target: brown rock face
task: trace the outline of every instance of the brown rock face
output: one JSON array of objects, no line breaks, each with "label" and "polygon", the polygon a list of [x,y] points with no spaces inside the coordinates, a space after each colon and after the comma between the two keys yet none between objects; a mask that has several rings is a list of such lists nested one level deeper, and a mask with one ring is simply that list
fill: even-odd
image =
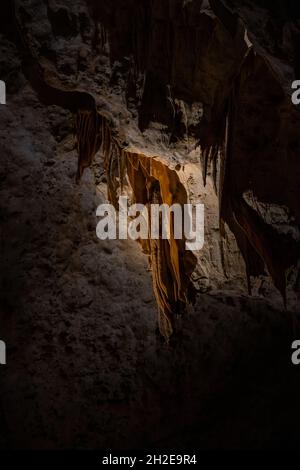
[{"label": "brown rock face", "polygon": [[[299,1],[238,0],[17,0],[2,2],[0,78],[6,81],[10,106],[5,108],[1,122],[1,151],[4,156],[0,176],[3,211],[3,266],[1,327],[9,339],[9,356],[16,361],[16,373],[8,370],[0,407],[7,429],[0,442],[2,446],[51,447],[135,446],[163,444],[189,446],[200,440],[207,449],[217,442],[223,447],[261,446],[277,441],[262,416],[271,395],[270,414],[278,410],[277,392],[288,399],[285,382],[297,390],[298,382],[290,370],[284,373],[278,388],[273,386],[290,350],[290,312],[295,326],[300,303],[300,182],[299,145],[300,108],[291,103],[292,81],[300,78],[300,20]],[[201,252],[187,253],[184,240],[174,238],[142,241],[139,245],[126,241],[101,242],[95,238],[95,206],[108,200],[116,207],[120,194],[128,195],[132,203],[205,204],[205,246]],[[248,410],[256,371],[263,398],[254,391],[255,414]],[[235,418],[231,434],[231,418],[220,406],[223,396],[228,410],[236,407],[243,419]],[[288,428],[291,409],[273,424],[281,438],[284,425]],[[73,417],[58,443],[59,427],[69,413]],[[169,343],[169,348],[155,331],[155,310],[158,309],[159,330]],[[74,402],[65,407],[69,391],[74,380]],[[266,358],[274,348],[277,352],[273,369]],[[211,425],[205,426],[213,409],[217,416]],[[17,233],[15,217],[20,217],[22,229]],[[51,370],[49,381],[37,378],[40,368],[44,379]],[[252,431],[243,435],[244,420]],[[19,374],[24,380],[24,386],[17,388]],[[28,344],[23,357],[19,344]],[[49,406],[53,414],[47,430]],[[178,444],[188,427],[187,439]],[[170,426],[179,430],[170,436]],[[296,414],[292,429],[297,430]],[[264,430],[256,437],[256,429]]]},{"label": "brown rock face", "polygon": [[[45,103],[57,104],[78,113],[77,124],[79,159],[78,180],[85,168],[91,164],[105,137],[102,130],[104,120],[109,138],[107,162],[115,148],[124,160],[124,170],[132,153],[148,157],[159,156],[168,168],[172,162],[182,164],[191,161],[191,150],[199,145],[204,182],[211,163],[215,188],[219,195],[221,226],[225,222],[233,233],[245,261],[249,291],[251,287],[250,277],[269,274],[286,302],[287,271],[293,268],[297,279],[297,263],[299,259],[299,166],[297,162],[298,141],[297,137],[298,113],[290,99],[291,81],[297,68],[298,25],[290,16],[298,9],[294,3],[284,8],[261,4],[257,9],[262,14],[258,22],[248,2],[229,6],[223,1],[175,1],[112,2],[108,5],[91,1],[62,6],[56,1],[48,2],[46,11],[42,3],[37,12],[47,26],[42,34],[33,18],[31,8],[17,1],[15,12],[20,38],[25,46],[24,70]],[[272,207],[286,214],[279,224],[292,226],[281,230],[272,218]],[[263,213],[257,210],[258,205],[271,208]],[[268,27],[264,35],[257,27],[263,24]],[[244,198],[250,192],[255,206]],[[114,199],[113,188],[109,187],[110,200]],[[178,276],[170,275],[170,283],[175,282]]]}]

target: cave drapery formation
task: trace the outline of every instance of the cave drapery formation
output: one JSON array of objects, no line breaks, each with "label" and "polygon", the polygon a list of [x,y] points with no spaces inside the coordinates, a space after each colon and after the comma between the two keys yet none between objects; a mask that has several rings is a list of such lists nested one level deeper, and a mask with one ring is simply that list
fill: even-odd
[{"label": "cave drapery formation", "polygon": [[[76,116],[76,121],[75,125],[79,158],[77,178],[79,180],[85,168],[91,165],[96,152],[100,149],[104,159],[104,166],[106,171],[108,194],[108,199],[118,210],[118,194],[122,194],[126,175],[133,194],[133,202],[147,206],[151,204],[166,204],[170,206],[177,203],[182,206],[188,202],[186,190],[178,178],[176,171],[170,169],[160,161],[155,158],[149,158],[145,155],[124,150],[114,138],[109,125],[105,117],[93,111],[79,111]],[[185,250],[185,240],[174,239],[172,221],[170,227],[170,239],[153,239],[141,240],[143,251],[148,254],[152,272],[154,294],[157,301],[159,313],[158,317],[160,330],[167,340],[173,332],[172,322],[173,316],[181,312],[185,304],[193,298],[193,289],[189,277],[193,270],[194,264],[194,256]],[[149,220],[152,212],[148,207]],[[148,226],[151,227],[151,219]]]},{"label": "cave drapery formation", "polygon": [[[39,11],[30,11],[25,2],[17,0],[13,6],[19,47],[23,58],[23,72],[45,104],[56,104],[73,112],[79,157],[77,178],[79,182],[85,168],[91,166],[98,151],[102,154],[107,176],[109,200],[115,205],[124,184],[130,186],[134,202],[148,204],[154,201],[185,204],[189,199],[176,169],[188,162],[191,149],[200,148],[203,180],[211,173],[219,199],[220,229],[223,236],[225,223],[233,233],[245,261],[249,291],[252,277],[262,275],[267,271],[286,302],[286,275],[299,261],[300,192],[299,139],[299,111],[291,102],[291,82],[299,69],[299,47],[300,28],[295,18],[299,17],[297,2],[255,2],[261,10],[261,29],[252,21],[250,1],[192,0],[136,0],[101,2],[91,0],[70,2],[44,1]],[[154,290],[160,313],[161,332],[168,338],[172,331],[174,317],[194,295],[190,276],[196,259],[184,250],[184,241],[175,240],[171,235],[171,240],[154,240],[143,243],[143,249],[150,255]],[[51,36],[62,37],[63,45],[76,55],[76,67],[60,63],[61,50],[54,50]],[[47,14],[49,21],[49,31],[43,34],[35,27],[39,15]],[[286,218],[277,224],[273,208],[284,208]],[[79,53],[71,48],[72,39],[85,46]],[[244,195],[251,192],[251,204]],[[265,213],[261,206],[269,208]]]}]

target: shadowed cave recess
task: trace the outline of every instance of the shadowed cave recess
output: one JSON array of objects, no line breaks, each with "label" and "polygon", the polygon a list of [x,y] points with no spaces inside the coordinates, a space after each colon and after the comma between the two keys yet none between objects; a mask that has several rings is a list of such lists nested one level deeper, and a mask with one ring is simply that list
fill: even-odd
[{"label": "shadowed cave recess", "polygon": [[[300,77],[300,7],[297,1],[238,0],[19,0],[3,2],[0,43],[0,78],[7,83],[7,106],[1,108],[1,288],[0,335],[7,343],[8,366],[0,372],[0,448],[140,448],[150,446],[179,448],[297,448],[298,438],[300,374],[290,361],[291,344],[299,332],[300,280],[300,219],[299,108],[291,103],[292,82]],[[96,236],[96,206],[110,201],[117,209],[119,195],[128,195],[130,203],[205,204],[205,244],[200,252],[185,251],[185,241],[173,238],[135,242],[129,240],[99,241]]]}]

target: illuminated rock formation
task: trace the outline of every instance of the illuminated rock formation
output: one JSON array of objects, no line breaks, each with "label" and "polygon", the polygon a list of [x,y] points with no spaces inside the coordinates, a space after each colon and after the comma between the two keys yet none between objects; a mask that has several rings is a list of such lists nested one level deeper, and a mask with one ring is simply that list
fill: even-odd
[{"label": "illuminated rock formation", "polygon": [[[297,53],[299,29],[288,15],[298,7],[293,3],[283,13],[262,0],[260,22],[279,33],[273,35],[258,29],[257,16],[254,22],[248,2],[234,2],[190,0],[109,2],[81,1],[62,7],[54,0],[46,7],[43,2],[33,18],[33,8],[18,0],[14,12],[18,28],[19,46],[23,54],[23,70],[43,101],[65,107],[74,113],[79,157],[77,181],[99,151],[103,157],[107,175],[108,199],[115,204],[118,192],[127,177],[135,202],[150,203],[153,196],[168,204],[176,201],[183,205],[187,200],[187,187],[180,179],[175,168],[181,168],[192,162],[194,149],[199,147],[204,187],[209,173],[219,198],[220,234],[226,236],[225,223],[234,235],[245,262],[249,293],[253,278],[269,274],[286,302],[287,271],[293,280],[289,287],[298,290],[299,232],[299,185],[300,169],[297,161],[299,112],[290,102],[290,84],[298,68]],[[190,298],[191,278],[195,263],[188,260],[178,241],[171,240],[169,244],[162,241],[149,243],[145,249],[151,258],[154,290],[159,308],[163,312],[165,337],[172,333],[171,319]],[[272,215],[277,206],[286,217],[278,221]],[[45,25],[45,35],[36,27],[40,19]],[[63,18],[67,26],[60,28],[58,18]],[[263,215],[258,206],[270,207]],[[245,197],[250,191],[254,205]],[[52,41],[53,36],[60,37],[60,42]]]},{"label": "illuminated rock formation", "polygon": [[[147,206],[151,204],[166,204],[170,206],[174,204],[179,204],[183,207],[188,201],[185,188],[178,176],[176,170],[172,170],[156,157],[150,157],[131,151],[122,149],[117,140],[113,138],[109,125],[104,117],[93,112],[84,111],[77,114],[76,125],[79,158],[78,163],[78,177],[82,176],[84,168],[91,165],[92,160],[99,148],[103,156],[107,179],[108,200],[117,208],[118,195],[123,193],[126,176],[132,192],[132,202]],[[185,239],[175,240],[171,222],[171,239],[141,240],[143,251],[149,255],[153,279],[153,287],[158,306],[159,316],[159,325],[162,333],[168,340],[173,330],[172,324],[175,316],[181,313],[186,303],[192,299],[193,288],[191,284],[190,277],[196,263],[196,258],[185,249]],[[147,212],[151,219],[151,211]]]},{"label": "illuminated rock formation", "polygon": [[[291,82],[300,78],[299,0],[2,0],[0,20],[0,77],[7,85],[7,103],[1,107],[0,134],[1,273],[0,288],[0,336],[7,346],[6,365],[1,366],[0,403],[0,447],[6,449],[121,449],[171,448],[180,453],[189,449],[299,448],[299,370],[292,362],[292,344],[299,335],[300,276],[299,271],[299,109],[291,104]],[[205,245],[200,252],[187,253],[177,241],[99,240],[96,234],[98,204],[115,203],[122,192],[130,201],[205,204]],[[156,310],[159,306],[159,327],[167,341],[157,331]],[[286,297],[286,311],[281,300]]]}]

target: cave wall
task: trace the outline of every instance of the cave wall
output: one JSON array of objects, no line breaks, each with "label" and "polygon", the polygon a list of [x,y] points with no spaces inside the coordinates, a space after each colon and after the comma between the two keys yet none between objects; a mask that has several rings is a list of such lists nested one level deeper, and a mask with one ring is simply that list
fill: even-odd
[{"label": "cave wall", "polygon": [[[153,445],[217,447],[275,447],[278,440],[291,447],[298,443],[298,377],[289,367],[289,348],[299,304],[299,220],[298,109],[291,105],[290,85],[299,70],[297,4],[277,2],[164,1],[92,1],[21,0],[6,3],[1,21],[1,76],[7,83],[9,105],[1,116],[1,211],[3,234],[1,241],[1,334],[7,338],[8,356],[14,365],[1,376],[1,447],[129,447]],[[171,323],[176,333],[167,346],[157,331],[156,312],[162,296],[152,294],[157,285],[149,270],[147,257],[134,242],[99,243],[95,235],[95,206],[109,197],[111,201],[118,194],[120,174],[114,174],[109,185],[110,140],[117,146],[138,200],[139,176],[150,178],[149,161],[157,162],[157,178],[164,187],[172,176],[185,198],[206,204],[206,243],[191,274],[185,265],[165,281],[169,287],[178,275],[185,286],[182,299],[191,285],[198,291],[193,308],[187,304],[185,314]],[[79,117],[83,114],[94,116],[86,138],[81,139]],[[103,122],[112,139],[103,139]],[[141,168],[142,161],[145,169],[130,177],[133,168]],[[282,296],[288,309],[283,311]]]},{"label": "cave wall", "polygon": [[[225,222],[234,234],[245,262],[249,292],[252,288],[251,277],[270,275],[286,303],[287,271],[293,269],[294,289],[299,257],[299,167],[297,163],[297,141],[298,111],[290,102],[290,85],[297,69],[297,43],[299,34],[297,22],[291,18],[291,12],[297,9],[294,3],[283,8],[261,3],[257,7],[260,14],[258,19],[249,2],[228,5],[220,1],[205,1],[127,2],[74,2],[70,6],[53,0],[45,3],[17,2],[13,13],[18,26],[16,33],[24,58],[24,72],[45,102],[59,104],[74,112],[91,111],[93,124],[86,139],[86,148],[79,149],[80,158],[79,173],[91,163],[101,144],[100,128],[102,119],[107,120],[119,148],[128,152],[163,158],[167,166],[188,162],[195,147],[199,146],[204,183],[211,165],[212,176],[220,201],[220,219],[222,236]],[[277,207],[286,214],[279,225],[292,226],[290,230],[280,228],[272,218],[268,220],[247,203],[243,195],[250,191],[256,203]],[[263,126],[258,124],[257,115],[262,119]],[[257,90],[258,81],[263,85]]]}]

